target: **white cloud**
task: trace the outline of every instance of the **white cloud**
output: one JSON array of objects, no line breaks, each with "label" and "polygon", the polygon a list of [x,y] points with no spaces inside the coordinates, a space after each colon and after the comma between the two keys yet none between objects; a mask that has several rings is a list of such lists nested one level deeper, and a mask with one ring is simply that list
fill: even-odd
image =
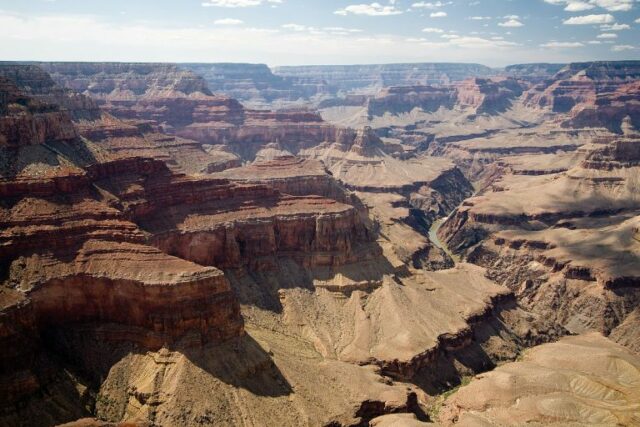
[{"label": "white cloud", "polygon": [[589,3],[588,3],[581,1],[569,1],[566,6],[564,10],[566,11],[573,12],[578,12],[593,9],[595,6]]},{"label": "white cloud", "polygon": [[219,19],[214,21],[214,24],[217,25],[230,26],[239,25],[243,24],[243,21],[238,19],[230,18],[225,18],[223,19]]},{"label": "white cloud", "polygon": [[247,7],[258,6],[264,3],[275,4],[281,4],[283,0],[208,0],[202,3],[202,6],[207,7],[213,7],[236,8],[243,8]]},{"label": "white cloud", "polygon": [[452,4],[450,3],[452,2],[444,3],[440,1],[432,2],[427,2],[421,1],[419,2],[414,3],[410,6],[413,8],[436,9],[440,8],[448,4]]},{"label": "white cloud", "polygon": [[324,27],[320,28],[298,24],[292,23],[280,25],[282,29],[287,30],[294,33],[307,33],[310,35],[320,36],[322,35],[345,36],[352,35],[352,34],[361,32],[363,31],[359,29],[340,27]]},{"label": "white cloud", "polygon": [[633,46],[631,45],[615,45],[612,47],[612,51],[617,52],[625,51],[629,50],[633,50],[637,49]]},{"label": "white cloud", "polygon": [[439,28],[428,27],[426,28],[425,28],[421,31],[428,33],[442,33],[445,31]]},{"label": "white cloud", "polygon": [[591,14],[593,15],[588,15],[573,17],[563,21],[563,24],[568,25],[584,25],[605,24],[609,24],[614,22],[614,17],[610,14]]},{"label": "white cloud", "polygon": [[593,45],[598,45],[602,44],[602,42],[598,40],[591,40],[593,41],[589,41],[586,43]]},{"label": "white cloud", "polygon": [[370,4],[362,4],[350,5],[342,9],[337,10],[333,13],[335,14],[344,16],[350,13],[357,15],[379,16],[383,16],[398,15],[403,13],[394,6],[384,6],[379,3],[375,2]]},{"label": "white cloud", "polygon": [[577,48],[582,47],[585,45],[579,42],[562,42],[552,41],[554,42],[550,42],[543,44],[539,45],[544,48],[560,49],[567,48]]},{"label": "white cloud", "polygon": [[334,27],[324,27],[323,30],[334,33],[359,33],[363,31],[364,30],[354,28]]},{"label": "white cloud", "polygon": [[493,19],[489,16],[473,16],[468,19],[475,20],[479,20],[477,21],[485,20],[489,20]]},{"label": "white cloud", "polygon": [[601,33],[603,34],[599,34],[596,38],[601,39],[614,39],[618,37],[617,34],[611,33]]},{"label": "white cloud", "polygon": [[288,30],[297,31],[303,31],[307,30],[307,27],[303,25],[297,24],[285,24],[281,26],[281,27]]},{"label": "white cloud", "polygon": [[608,31],[616,31],[627,30],[631,28],[628,24],[621,24],[616,23],[612,24],[605,24],[600,26],[601,30]]},{"label": "white cloud", "polygon": [[441,11],[438,12],[432,12],[430,15],[431,18],[435,18],[446,17],[448,13]]},{"label": "white cloud", "polygon": [[566,5],[565,9],[566,11],[575,12],[587,10],[599,7],[609,11],[630,11],[633,7],[634,0],[543,0],[547,3],[555,5]]},{"label": "white cloud", "polygon": [[634,0],[590,0],[590,3],[594,4],[609,11],[628,11],[632,9]]},{"label": "white cloud", "polygon": [[498,26],[510,28],[515,28],[525,26],[522,22],[517,19],[508,19],[507,21],[500,23],[498,23]]},{"label": "white cloud", "polygon": [[454,38],[449,40],[449,44],[465,48],[504,48],[518,46],[517,43],[501,40],[493,40],[476,37],[465,36],[463,37]]},{"label": "white cloud", "polygon": [[580,55],[561,50],[543,50],[520,45],[507,40],[491,40],[490,36],[499,36],[504,34],[471,35],[450,39],[425,40],[418,37],[407,42],[406,37],[386,34],[368,34],[364,36],[344,36],[343,33],[356,34],[361,30],[338,27],[319,27],[299,32],[276,27],[253,28],[245,26],[214,26],[166,25],[158,21],[146,21],[116,22],[92,15],[64,14],[27,14],[2,12],[0,17],[0,44],[0,57],[9,60],[75,61],[214,62],[260,62],[272,65],[297,64],[328,64],[423,62],[431,57],[446,62],[478,62],[493,66],[501,66],[518,62],[566,62],[591,59],[588,50],[579,51]]},{"label": "white cloud", "polygon": [[639,18],[634,21],[636,23],[640,23],[640,18]]}]

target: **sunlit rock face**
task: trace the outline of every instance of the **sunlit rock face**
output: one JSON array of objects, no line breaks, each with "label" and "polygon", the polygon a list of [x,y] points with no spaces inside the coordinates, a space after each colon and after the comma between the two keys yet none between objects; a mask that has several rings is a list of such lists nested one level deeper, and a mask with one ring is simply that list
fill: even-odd
[{"label": "sunlit rock face", "polygon": [[[552,421],[558,424],[633,422],[634,370],[639,364],[638,224],[638,146],[634,63],[535,64],[498,70],[467,64],[409,64],[374,66],[268,68],[256,64],[0,63],[0,297],[0,343],[7,349],[0,357],[0,424],[5,425],[160,425],[302,425],[317,426],[467,424]],[[505,384],[525,384],[511,391]]]},{"label": "sunlit rock face", "polygon": [[550,79],[530,90],[526,97],[527,105],[549,108],[555,113],[567,113],[569,117],[562,122],[562,126],[575,128],[590,127],[604,127],[616,133],[622,133],[622,123],[628,116],[636,130],[640,127],[640,106],[638,105],[640,68],[640,61],[611,62],[576,63],[566,66]]}]

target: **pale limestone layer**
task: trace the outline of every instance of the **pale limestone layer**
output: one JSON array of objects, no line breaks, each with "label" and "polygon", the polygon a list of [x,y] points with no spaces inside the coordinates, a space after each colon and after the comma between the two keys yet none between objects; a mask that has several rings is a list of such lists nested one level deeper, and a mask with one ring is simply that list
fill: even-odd
[{"label": "pale limestone layer", "polygon": [[522,361],[505,364],[488,373],[479,375],[468,385],[463,387],[446,401],[440,417],[444,425],[453,424],[463,426],[518,426],[522,425],[543,426],[584,426],[637,425],[640,421],[640,358],[597,333],[562,338],[558,343],[545,344],[526,351]]}]

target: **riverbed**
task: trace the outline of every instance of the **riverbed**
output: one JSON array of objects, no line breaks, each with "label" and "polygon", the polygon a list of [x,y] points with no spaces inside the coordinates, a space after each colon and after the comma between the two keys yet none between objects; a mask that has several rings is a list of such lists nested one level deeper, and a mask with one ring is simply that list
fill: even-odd
[{"label": "riverbed", "polygon": [[449,217],[443,217],[445,218],[440,218],[433,222],[429,230],[428,235],[430,241],[437,247],[441,249],[456,263],[460,262],[460,259],[457,255],[453,254],[446,243],[441,241],[437,234],[440,228]]}]

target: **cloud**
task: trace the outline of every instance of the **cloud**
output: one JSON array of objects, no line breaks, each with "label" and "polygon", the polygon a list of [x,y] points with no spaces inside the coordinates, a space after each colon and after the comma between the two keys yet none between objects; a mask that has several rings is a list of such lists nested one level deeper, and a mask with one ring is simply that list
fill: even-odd
[{"label": "cloud", "polygon": [[569,1],[566,6],[564,10],[566,11],[573,12],[578,12],[593,9],[595,6],[589,3],[588,3],[581,1]]},{"label": "cloud", "polygon": [[615,52],[627,51],[628,50],[633,50],[637,49],[633,46],[631,45],[614,45],[611,50]]},{"label": "cloud", "polygon": [[453,39],[446,39],[426,40],[420,39],[421,31],[412,42],[406,41],[406,36],[381,33],[361,33],[356,29],[334,26],[307,28],[307,31],[294,31],[283,29],[280,24],[294,23],[303,26],[307,21],[280,21],[278,25],[253,28],[246,25],[232,26],[202,26],[174,23],[170,25],[160,21],[114,21],[97,15],[3,12],[0,17],[0,44],[0,57],[9,60],[75,61],[214,62],[250,62],[274,65],[295,64],[328,64],[423,62],[433,57],[444,62],[478,62],[493,66],[502,66],[517,62],[567,62],[590,59],[588,50],[548,50],[533,48],[529,45],[519,45],[508,40],[491,40],[491,36],[497,36],[505,34],[466,35]]},{"label": "cloud", "polygon": [[320,28],[298,24],[292,23],[280,25],[282,29],[290,31],[294,33],[306,33],[312,35],[318,36],[322,35],[345,36],[350,35],[356,33],[363,32],[359,29],[340,27],[324,27]]},{"label": "cloud", "polygon": [[547,48],[557,49],[570,48],[577,48],[582,47],[585,45],[579,42],[560,42],[552,41],[554,42],[550,42],[543,44],[541,44],[540,47]]},{"label": "cloud", "polygon": [[441,11],[438,12],[432,12],[430,15],[431,18],[435,18],[446,17],[448,13]]},{"label": "cloud", "polygon": [[308,28],[306,26],[298,24],[285,24],[280,26],[282,27],[282,28],[294,31],[304,31]]},{"label": "cloud", "polygon": [[640,18],[638,18],[633,22],[637,23],[640,23]]},{"label": "cloud", "polygon": [[593,9],[593,8],[598,7],[602,8],[608,11],[630,11],[633,7],[634,0],[543,0],[547,3],[554,5],[566,5],[565,9],[566,11],[575,12]]},{"label": "cloud", "polygon": [[524,26],[524,24],[516,18],[511,18],[504,22],[500,23],[498,23],[498,26],[511,28],[515,28]]},{"label": "cloud", "polygon": [[452,45],[464,48],[504,48],[518,46],[517,43],[501,40],[493,40],[477,37],[464,36],[450,39],[448,43]]},{"label": "cloud", "polygon": [[568,25],[584,25],[605,24],[609,24],[614,22],[614,17],[610,14],[591,14],[593,15],[588,15],[573,17],[563,21],[563,24]]},{"label": "cloud", "polygon": [[225,18],[223,19],[219,19],[214,21],[214,24],[217,25],[230,26],[239,25],[243,24],[243,21],[238,19],[230,18]]},{"label": "cloud", "polygon": [[599,34],[596,38],[601,39],[614,39],[618,37],[618,35],[613,33],[601,33],[603,34]]},{"label": "cloud", "polygon": [[439,28],[428,27],[426,28],[425,28],[421,31],[428,33],[442,33],[445,31]]},{"label": "cloud", "polygon": [[427,2],[421,1],[419,2],[414,3],[410,6],[413,8],[436,9],[440,8],[444,6],[452,3],[453,2],[444,3],[440,1],[432,2]]},{"label": "cloud", "polygon": [[284,1],[280,0],[208,0],[202,3],[202,6],[207,7],[213,7],[236,8],[243,8],[247,7],[258,6],[264,3],[276,4],[280,4]]},{"label": "cloud", "polygon": [[403,13],[394,6],[384,6],[379,3],[375,2],[370,4],[362,4],[350,5],[342,9],[337,10],[333,13],[335,14],[344,16],[349,14],[375,16],[383,16],[398,15]]},{"label": "cloud", "polygon": [[609,11],[628,11],[632,9],[634,0],[590,0],[590,3],[594,4]]},{"label": "cloud", "polygon": [[489,20],[493,19],[489,16],[473,16],[468,18],[471,20],[475,20],[479,21],[484,20]]},{"label": "cloud", "polygon": [[605,24],[600,26],[601,30],[608,31],[616,31],[627,30],[631,28],[628,24],[621,24],[616,23],[612,24]]}]

